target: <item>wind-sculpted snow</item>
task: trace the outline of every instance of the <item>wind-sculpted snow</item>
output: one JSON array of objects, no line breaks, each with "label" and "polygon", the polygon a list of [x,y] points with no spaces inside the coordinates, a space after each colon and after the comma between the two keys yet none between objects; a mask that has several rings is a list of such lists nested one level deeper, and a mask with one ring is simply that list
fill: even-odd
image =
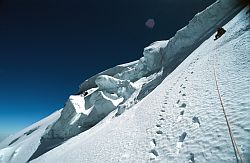
[{"label": "wind-sculpted snow", "polygon": [[[115,116],[116,112],[111,112],[105,119],[89,130],[74,137],[69,140],[62,145],[34,160],[31,162],[38,163],[42,163],[47,161],[54,162],[86,162],[90,163],[103,162],[165,162],[176,163],[187,162],[191,163],[198,162],[213,162],[217,163],[237,162],[235,158],[234,152],[228,131],[227,126],[216,88],[214,73],[214,65],[223,101],[232,131],[240,152],[245,162],[249,162],[249,158],[250,140],[249,136],[250,132],[249,110],[250,106],[249,96],[250,84],[250,76],[249,72],[250,64],[250,55],[248,54],[250,45],[249,24],[249,15],[245,14],[249,11],[249,6],[243,10],[232,20],[222,28],[228,30],[222,37],[214,41],[214,34],[200,46],[169,75],[165,78],[163,82],[147,96],[133,106],[121,115],[117,117]],[[145,82],[142,77],[141,82]]]},{"label": "wind-sculpted snow", "polygon": [[114,93],[126,99],[128,99],[130,96],[135,90],[135,88],[129,80],[123,80],[117,79],[113,77],[105,75],[100,75],[102,76],[97,77],[95,81],[96,85],[98,86],[99,90],[105,90],[110,93]]},{"label": "wind-sculpted snow", "polygon": [[131,107],[144,97],[158,85],[162,79],[161,63],[163,55],[162,50],[167,44],[168,41],[157,41],[144,49],[143,57],[138,61],[127,64],[121,65],[103,72],[82,83],[78,94],[70,96],[63,109],[60,118],[51,126],[47,129],[47,133],[42,136],[41,143],[35,153],[31,156],[29,160],[32,160],[63,143],[67,140],[89,129],[98,123],[111,112],[117,108],[116,116],[120,115],[127,109]]},{"label": "wind-sculpted snow", "polygon": [[[34,154],[30,158],[29,160],[32,160],[36,158],[57,146],[61,144],[68,139],[82,132],[87,130],[95,125],[109,113],[115,109],[123,100],[123,98],[112,94],[110,94],[105,91],[93,91],[90,95],[89,93],[90,98],[85,99],[83,94],[79,95],[72,95],[69,99],[65,105],[64,109],[62,110],[60,118],[51,126],[47,129],[47,133],[43,135],[41,139],[41,143]],[[91,104],[90,107],[85,108],[85,100],[89,100],[87,102]]]},{"label": "wind-sculpted snow", "polygon": [[179,64],[194,50],[204,41],[209,37],[215,32],[217,28],[222,26],[245,6],[240,4],[240,0],[219,0],[200,13],[196,14],[192,20],[190,21],[188,25],[178,31],[175,36],[170,39],[167,45],[163,50],[164,55],[163,66],[165,67],[164,71],[167,75],[169,72],[169,66],[171,62],[175,62]]},{"label": "wind-sculpted snow", "polygon": [[148,46],[149,47],[144,48],[144,50],[143,54],[145,59],[145,63],[147,66],[147,70],[151,72],[151,71],[155,71],[161,69],[162,65],[163,55],[164,57],[163,49],[165,49],[168,43],[168,39],[167,41],[159,41],[155,42]]},{"label": "wind-sculpted snow", "polygon": [[[91,93],[88,93],[89,98],[85,98],[84,94],[76,95],[72,95],[67,102],[58,121],[51,127],[49,132],[42,138],[49,139],[61,139],[65,140],[82,132],[92,127],[97,123],[109,113],[115,109],[120,103],[124,101],[124,99],[128,99],[135,90],[131,83],[127,80],[120,80],[110,76],[102,75],[96,78],[95,82],[98,87],[99,88]],[[86,106],[85,103],[90,103]],[[61,129],[64,128],[64,130]]]},{"label": "wind-sculpted snow", "polygon": [[[91,109],[85,109],[85,103],[83,95],[78,95],[80,96],[70,96],[69,100],[67,101],[65,106],[61,113],[61,115],[60,117],[54,125],[52,126],[47,134],[42,137],[45,138],[57,138],[64,139],[69,138],[78,133],[81,132],[81,127],[78,127],[81,125],[79,120],[84,120],[90,113]],[[62,129],[63,127],[63,131]]]},{"label": "wind-sculpted snow", "polygon": [[96,111],[97,116],[101,116],[99,117],[103,116],[101,115],[105,116],[112,111],[122,102],[123,102],[124,98],[118,96],[114,94],[109,94],[108,92],[98,91],[92,95],[90,100],[94,107],[93,109]]},{"label": "wind-sculpted snow", "polygon": [[95,81],[97,77],[101,75],[105,75],[114,76],[114,75],[123,71],[125,71],[129,69],[129,68],[134,66],[138,61],[133,61],[135,62],[131,62],[126,64],[118,65],[112,68],[106,70],[91,77],[83,82],[79,87],[79,89],[78,94],[79,94],[92,88],[96,87]]}]

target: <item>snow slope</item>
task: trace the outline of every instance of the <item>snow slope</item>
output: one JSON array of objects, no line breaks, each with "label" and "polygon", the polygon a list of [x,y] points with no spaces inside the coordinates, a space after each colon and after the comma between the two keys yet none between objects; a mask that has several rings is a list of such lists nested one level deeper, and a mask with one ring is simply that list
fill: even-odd
[{"label": "snow slope", "polygon": [[[175,36],[168,41],[157,41],[144,49],[143,57],[134,62],[114,67],[96,75],[81,84],[79,92],[75,95],[70,96],[63,109],[53,114],[47,118],[16,134],[9,137],[0,144],[0,162],[119,162],[195,162],[235,162],[234,154],[215,84],[215,75],[217,76],[219,87],[236,141],[245,160],[249,160],[249,141],[250,124],[248,119],[249,115],[250,100],[250,77],[248,73],[250,69],[250,58],[248,54],[250,41],[249,34],[249,6],[244,9],[228,23],[224,27],[227,31],[219,40],[214,41],[212,36],[204,42],[203,41],[207,36],[203,33],[212,33],[218,24],[221,24],[242,8],[235,0],[221,0],[195,16],[186,27],[177,32]],[[194,52],[187,57],[191,49],[194,49],[203,42]],[[193,28],[198,29],[194,32]],[[179,65],[184,58],[185,60]]]},{"label": "snow slope", "polygon": [[0,144],[0,161],[1,163],[10,162],[18,163],[19,162],[27,162],[31,155],[36,151],[37,147],[40,143],[40,139],[45,132],[47,128],[55,122],[60,116],[60,114],[61,110],[59,110],[49,116],[38,122],[30,126],[15,134],[11,135],[2,142]]},{"label": "snow slope", "polygon": [[203,11],[196,14],[192,20],[190,20],[188,25],[176,32],[175,36],[170,39],[168,44],[163,50],[164,54],[162,66],[166,67],[165,72],[166,74],[169,70],[168,66],[174,64],[170,62],[177,62],[178,64],[183,60],[194,50],[203,42],[215,32],[217,28],[225,24],[225,22],[229,21],[235,13],[239,12],[241,8],[239,4],[240,1],[236,0],[218,0],[213,4]]},{"label": "snow slope", "polygon": [[62,145],[52,150],[31,162],[37,163],[42,162],[126,162],[192,162],[193,160],[197,162],[236,162],[233,150],[215,84],[214,69],[218,79],[219,87],[230,123],[237,143],[245,162],[249,162],[250,136],[250,122],[249,118],[250,98],[250,54],[249,56],[250,46],[249,15],[245,13],[249,11],[249,6],[243,10],[233,19],[223,27],[228,31],[218,40],[214,41],[214,35],[207,40],[198,48],[179,66],[153,91],[146,97],[138,103],[118,117],[115,117],[115,111],[111,112],[107,117],[98,124],[89,130],[70,139]]}]

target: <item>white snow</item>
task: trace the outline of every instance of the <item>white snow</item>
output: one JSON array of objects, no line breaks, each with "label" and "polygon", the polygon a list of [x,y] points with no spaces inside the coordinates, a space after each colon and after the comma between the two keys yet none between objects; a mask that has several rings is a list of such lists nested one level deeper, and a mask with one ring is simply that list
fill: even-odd
[{"label": "white snow", "polygon": [[135,90],[135,89],[132,83],[128,80],[121,80],[110,76],[104,75],[100,75],[100,76],[96,78],[95,82],[99,89],[100,90],[104,90],[110,93],[115,93],[119,96],[124,97],[122,98],[128,99]]},{"label": "white snow", "polygon": [[[192,160],[199,162],[236,162],[234,154],[224,117],[216,89],[213,68],[213,63],[215,65],[220,87],[227,112],[236,141],[246,162],[249,162],[249,149],[250,121],[248,121],[250,104],[249,98],[250,84],[250,57],[248,53],[250,50],[250,37],[248,16],[246,13],[249,8],[245,8],[232,20],[224,27],[227,31],[223,36],[216,41],[213,40],[214,35],[207,40],[197,49],[172,73],[152,92],[148,96],[118,117],[113,118],[115,111],[110,114],[100,123],[89,130],[70,139],[62,145],[34,160],[31,162],[42,162],[46,161],[57,162],[96,162],[147,162],[151,161],[168,162],[192,162]],[[183,118],[177,121],[180,114],[184,109]],[[200,125],[195,122],[193,117],[198,117]],[[182,136],[185,131],[187,136]]]},{"label": "white snow", "polygon": [[83,109],[85,109],[85,105],[84,96],[82,95],[78,96],[74,95],[71,95],[69,98],[70,102],[71,102],[75,109],[76,113],[82,113],[88,115],[89,113],[89,111]]},{"label": "white snow", "polygon": [[7,163],[27,162],[28,160],[38,147],[40,143],[40,139],[44,133],[45,133],[48,126],[52,124],[59,118],[61,110],[59,110],[52,114],[46,118],[32,125],[13,135],[11,135],[4,140],[4,141],[0,142],[0,162],[2,163],[9,162]]},{"label": "white snow", "polygon": [[85,81],[81,84],[79,88],[79,92],[81,93],[87,90],[92,89],[96,87],[95,81],[98,76],[102,75],[106,75],[113,76],[118,73],[122,71],[125,71],[129,69],[129,67],[132,67],[137,64],[138,61],[134,61],[134,62],[129,63],[115,66],[115,67],[109,69],[95,75]]},{"label": "white snow", "polygon": [[[234,153],[216,88],[214,75],[217,76],[220,91],[235,139],[245,162],[250,162],[250,122],[249,118],[250,98],[250,54],[250,35],[249,10],[249,5],[224,26],[227,32],[220,38],[214,42],[214,34],[205,41],[201,41],[206,38],[205,33],[211,33],[216,26],[227,19],[240,8],[234,0],[221,0],[195,16],[186,27],[181,30],[169,41],[157,41],[144,49],[143,57],[137,61],[117,66],[96,75],[85,81],[80,87],[79,94],[70,96],[63,110],[54,114],[42,121],[4,140],[0,145],[0,162],[26,162],[31,158],[31,162],[51,162],[55,163],[68,162],[86,162],[90,163],[107,162],[214,162],[236,162]],[[197,41],[204,42],[194,51],[171,73],[168,69],[172,67],[172,61],[178,60],[187,54],[181,54],[199,45],[191,45]],[[162,81],[163,71],[169,71],[169,75]]]},{"label": "white snow", "polygon": [[143,54],[145,59],[145,63],[147,66],[148,71],[155,71],[161,69],[162,65],[163,55],[163,49],[166,48],[167,44],[168,44],[168,40],[166,41],[158,41],[153,43],[149,46],[145,48]]}]

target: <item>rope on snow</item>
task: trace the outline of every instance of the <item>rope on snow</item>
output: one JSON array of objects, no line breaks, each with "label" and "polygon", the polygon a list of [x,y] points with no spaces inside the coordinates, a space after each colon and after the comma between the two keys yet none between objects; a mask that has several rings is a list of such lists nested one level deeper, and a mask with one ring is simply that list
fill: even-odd
[{"label": "rope on snow", "polygon": [[225,108],[223,104],[222,98],[220,92],[218,84],[218,81],[216,73],[215,60],[216,62],[215,54],[214,57],[214,61],[213,59],[214,63],[213,65],[214,75],[216,87],[218,94],[220,102],[224,115],[227,125],[229,134],[230,136],[234,151],[237,162],[238,162],[238,155],[240,158],[241,163],[243,163],[243,160],[237,145],[236,142],[235,138],[233,136],[232,130],[229,123],[228,118],[226,113]]}]

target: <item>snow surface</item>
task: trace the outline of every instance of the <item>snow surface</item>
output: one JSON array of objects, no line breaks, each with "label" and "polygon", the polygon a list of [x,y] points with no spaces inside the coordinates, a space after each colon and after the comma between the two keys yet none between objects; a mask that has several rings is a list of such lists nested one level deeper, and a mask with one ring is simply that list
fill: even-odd
[{"label": "snow surface", "polygon": [[40,144],[40,139],[46,131],[46,129],[56,121],[60,116],[60,114],[61,110],[59,110],[49,116],[38,122],[32,125],[13,135],[11,135],[7,138],[4,141],[0,142],[0,162],[3,163],[7,162],[10,163],[23,163],[28,161],[28,160],[31,156],[37,149]]},{"label": "snow surface", "polygon": [[115,111],[110,114],[101,122],[89,130],[70,139],[62,145],[54,149],[31,162],[144,162],[192,162],[192,160],[199,162],[236,162],[225,120],[217,93],[215,82],[213,66],[215,64],[216,72],[219,82],[219,86],[231,126],[238,146],[246,162],[249,162],[250,137],[250,123],[249,119],[250,97],[249,93],[250,89],[250,57],[248,53],[250,48],[249,15],[246,14],[249,7],[242,11],[224,27],[227,31],[220,39],[214,41],[214,35],[207,40],[197,49],[172,73],[152,92],[146,97],[138,103],[118,117],[114,117]]},{"label": "snow surface", "polygon": [[214,33],[218,27],[222,26],[227,21],[236,13],[242,8],[239,4],[240,1],[236,0],[219,0],[200,13],[196,14],[192,20],[190,20],[188,25],[178,31],[175,36],[170,39],[167,45],[163,50],[164,55],[163,60],[163,66],[166,67],[166,74],[168,71],[170,62],[174,62],[181,61],[194,50],[204,41]]},{"label": "snow surface", "polygon": [[[144,49],[143,56],[137,61],[117,66],[100,73],[85,81],[81,86],[78,94],[70,96],[63,109],[53,114],[47,118],[16,134],[9,137],[0,143],[0,162],[64,162],[170,162],[236,162],[234,154],[215,84],[214,69],[218,79],[219,87],[232,129],[237,143],[246,162],[250,161],[250,137],[250,123],[249,118],[250,98],[250,57],[248,53],[250,49],[249,14],[249,6],[244,9],[228,23],[223,27],[228,31],[216,41],[213,40],[215,34],[205,41],[204,32],[211,33],[216,26],[226,20],[241,8],[234,0],[221,0],[195,16],[186,27],[181,30],[169,41],[157,41]],[[198,46],[198,41],[204,42],[198,48],[187,57],[188,51]],[[187,58],[175,69],[176,64],[185,58]],[[164,80],[164,75],[168,75]]]}]

